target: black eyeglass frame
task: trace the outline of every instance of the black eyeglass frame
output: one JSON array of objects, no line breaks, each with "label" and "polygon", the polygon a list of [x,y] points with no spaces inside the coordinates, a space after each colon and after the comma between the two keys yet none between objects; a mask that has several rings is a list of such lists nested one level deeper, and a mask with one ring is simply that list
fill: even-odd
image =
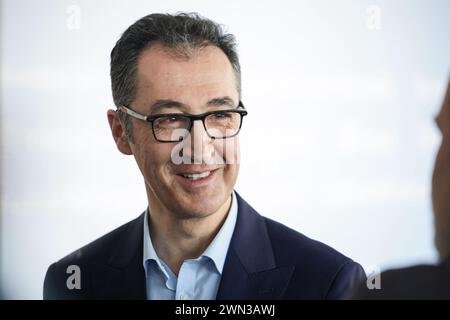
[{"label": "black eyeglass frame", "polygon": [[[176,113],[160,114],[152,115],[143,115],[134,111],[129,107],[124,105],[119,107],[116,111],[120,111],[125,113],[133,117],[150,123],[151,125],[153,135],[156,141],[163,143],[171,143],[178,142],[184,139],[185,137],[179,139],[175,141],[173,140],[161,140],[157,138],[156,133],[154,127],[154,121],[160,118],[174,116],[181,117],[185,118],[189,120],[189,125],[186,132],[190,133],[193,125],[194,121],[201,120],[204,128],[208,136],[212,139],[226,139],[234,137],[238,135],[242,126],[243,119],[248,113],[241,101],[239,103],[236,109],[232,109],[212,111],[197,115],[184,114]],[[235,134],[229,136],[217,137],[210,135],[206,127],[205,120],[209,115],[214,114],[220,114],[225,112],[229,112],[238,113],[240,116],[240,123],[238,128]]]}]

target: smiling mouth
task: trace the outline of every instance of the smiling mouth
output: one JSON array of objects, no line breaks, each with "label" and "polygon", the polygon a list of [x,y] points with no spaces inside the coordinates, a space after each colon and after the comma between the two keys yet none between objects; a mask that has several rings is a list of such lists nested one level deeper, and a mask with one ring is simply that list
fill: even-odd
[{"label": "smiling mouth", "polygon": [[185,168],[184,170],[180,170],[181,172],[176,173],[176,175],[184,179],[184,181],[192,183],[199,183],[205,181],[205,182],[211,180],[215,174],[221,167],[215,168],[197,168],[191,167],[193,168]]},{"label": "smiling mouth", "polygon": [[206,172],[198,173],[193,173],[181,174],[183,177],[193,181],[206,178],[207,177],[211,174],[211,171],[204,171]]}]

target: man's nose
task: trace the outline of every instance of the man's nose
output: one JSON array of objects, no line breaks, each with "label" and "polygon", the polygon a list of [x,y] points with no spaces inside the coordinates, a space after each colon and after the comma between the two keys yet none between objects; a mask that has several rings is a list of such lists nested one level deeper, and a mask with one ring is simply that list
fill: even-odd
[{"label": "man's nose", "polygon": [[198,164],[207,163],[212,159],[214,152],[213,139],[208,135],[202,122],[203,121],[198,121],[193,121],[190,133],[190,138],[191,144],[190,148],[187,148],[190,153],[188,156],[190,157],[192,163]]}]

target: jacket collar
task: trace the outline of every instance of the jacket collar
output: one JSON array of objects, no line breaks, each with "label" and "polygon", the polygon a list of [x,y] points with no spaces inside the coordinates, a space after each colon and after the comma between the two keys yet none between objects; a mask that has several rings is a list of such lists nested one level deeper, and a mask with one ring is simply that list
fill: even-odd
[{"label": "jacket collar", "polygon": [[217,299],[281,299],[287,287],[294,270],[294,266],[289,266],[277,267],[274,255],[273,250],[264,218],[260,215],[246,202],[236,193],[239,210],[236,225],[228,252],[221,281],[218,292]]},{"label": "jacket collar", "polygon": [[143,250],[143,227],[145,212],[137,218],[124,226],[125,230],[121,234],[120,238],[115,241],[114,245],[117,245],[117,249],[113,251],[115,253],[109,257],[107,269],[101,270],[104,283],[100,286],[97,296],[103,299],[130,299],[141,300],[146,299],[146,285],[144,268],[142,264]]}]

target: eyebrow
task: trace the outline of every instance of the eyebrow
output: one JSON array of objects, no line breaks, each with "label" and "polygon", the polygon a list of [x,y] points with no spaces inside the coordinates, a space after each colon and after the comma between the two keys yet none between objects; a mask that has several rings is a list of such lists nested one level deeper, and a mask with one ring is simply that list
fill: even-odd
[{"label": "eyebrow", "polygon": [[231,107],[235,107],[235,105],[234,101],[230,97],[226,96],[223,97],[215,98],[211,100],[206,104],[209,106],[223,106],[225,105]]},{"label": "eyebrow", "polygon": [[150,110],[153,113],[162,109],[169,108],[182,108],[183,106],[184,105],[180,102],[174,100],[166,99],[160,99],[151,105]]},{"label": "eyebrow", "polygon": [[[167,99],[160,99],[151,105],[150,109],[152,113],[156,112],[156,113],[162,109],[171,108],[175,108],[180,109],[184,107],[186,105],[181,102],[175,100]],[[235,107],[235,103],[234,103],[233,99],[227,96],[222,96],[224,97],[220,97],[214,98],[208,101],[207,104],[208,107],[215,107],[224,106]]]}]

